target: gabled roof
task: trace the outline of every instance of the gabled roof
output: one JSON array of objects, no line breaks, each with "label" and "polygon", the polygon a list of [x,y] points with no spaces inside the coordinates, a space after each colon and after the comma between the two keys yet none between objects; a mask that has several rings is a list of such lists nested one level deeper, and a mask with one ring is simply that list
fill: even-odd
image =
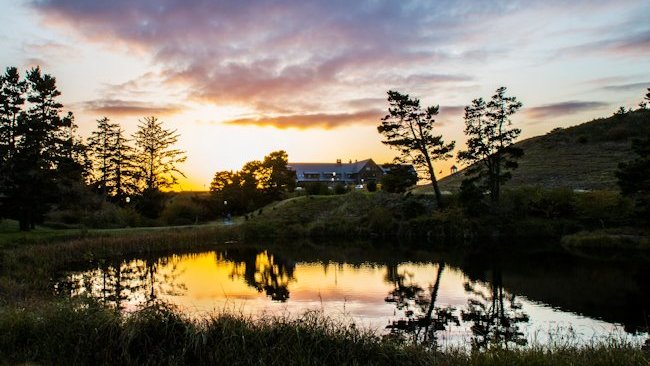
[{"label": "gabled roof", "polygon": [[358,173],[373,159],[368,159],[351,163],[288,163],[287,167],[292,170],[296,171],[298,176],[305,173],[319,174],[336,172],[338,174],[351,174]]}]

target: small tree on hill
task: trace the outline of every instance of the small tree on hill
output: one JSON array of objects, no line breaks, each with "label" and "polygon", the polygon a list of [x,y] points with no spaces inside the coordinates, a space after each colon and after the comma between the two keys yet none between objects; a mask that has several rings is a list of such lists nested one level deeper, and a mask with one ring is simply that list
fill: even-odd
[{"label": "small tree on hill", "polygon": [[495,202],[499,201],[501,185],[512,177],[510,171],[518,167],[516,160],[523,155],[523,150],[512,145],[521,132],[519,128],[508,128],[512,125],[510,117],[514,114],[523,106],[515,97],[505,97],[506,87],[500,87],[495,93],[487,104],[482,98],[474,99],[471,105],[465,108],[465,132],[468,137],[466,150],[458,152],[458,159],[469,165],[466,171],[472,182],[480,182],[483,187],[489,189],[491,200]]},{"label": "small tree on hill", "polygon": [[639,103],[639,107],[642,109],[650,109],[650,88],[648,88],[643,100]]},{"label": "small tree on hill", "polygon": [[445,160],[452,157],[451,153],[455,145],[454,141],[448,144],[444,142],[442,135],[435,135],[435,118],[439,111],[439,106],[430,106],[423,111],[418,98],[412,98],[407,94],[402,94],[396,91],[388,91],[389,110],[387,115],[381,119],[381,123],[378,127],[378,132],[383,135],[385,139],[383,143],[399,151],[401,155],[395,160],[411,163],[415,166],[426,170],[433,187],[438,207],[443,207],[443,200],[438,184],[433,163],[438,160]]}]

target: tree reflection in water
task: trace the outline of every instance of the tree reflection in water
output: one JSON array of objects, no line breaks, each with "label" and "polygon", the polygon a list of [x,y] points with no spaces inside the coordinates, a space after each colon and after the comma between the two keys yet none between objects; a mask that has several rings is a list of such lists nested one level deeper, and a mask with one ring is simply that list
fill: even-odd
[{"label": "tree reflection in water", "polygon": [[526,323],[530,320],[528,316],[522,309],[522,304],[516,300],[515,295],[506,293],[502,283],[502,275],[500,269],[493,269],[491,279],[486,290],[476,286],[476,283],[468,282],[464,284],[466,292],[472,295],[468,300],[467,309],[461,312],[463,321],[472,323],[471,330],[473,335],[472,340],[472,348],[479,348],[503,347],[508,348],[510,344],[521,345],[527,345],[527,340],[519,327],[519,323]]},{"label": "tree reflection in water", "polygon": [[[177,257],[164,257],[164,258],[137,260],[103,260],[99,262],[99,267],[95,270],[69,276],[66,281],[59,282],[56,287],[56,292],[70,296],[87,295],[98,299],[106,305],[120,310],[124,309],[127,303],[142,303],[149,304],[155,301],[161,295],[181,295],[186,289],[186,285],[176,280],[181,274],[176,263]],[[168,269],[163,273],[159,273],[160,266]]]},{"label": "tree reflection in water", "polygon": [[234,268],[231,274],[230,278],[243,278],[247,285],[251,286],[261,293],[263,292],[273,300],[283,302],[289,299],[290,292],[288,288],[289,284],[295,280],[294,276],[295,264],[294,262],[272,254],[265,250],[261,251],[254,249],[242,249],[240,250],[229,250],[219,253],[215,253],[218,262],[229,261],[235,263]]},{"label": "tree reflection in water", "polygon": [[455,310],[451,307],[435,307],[442,274],[445,268],[445,264],[439,264],[434,283],[429,288],[428,293],[419,285],[413,281],[413,274],[406,271],[400,272],[397,265],[387,265],[387,271],[385,281],[395,286],[384,300],[389,303],[394,303],[397,310],[403,311],[405,317],[392,322],[386,327],[390,332],[390,336],[406,339],[411,339],[413,342],[434,348],[438,346],[437,332],[446,330],[450,322],[459,326],[459,318],[453,314]]}]

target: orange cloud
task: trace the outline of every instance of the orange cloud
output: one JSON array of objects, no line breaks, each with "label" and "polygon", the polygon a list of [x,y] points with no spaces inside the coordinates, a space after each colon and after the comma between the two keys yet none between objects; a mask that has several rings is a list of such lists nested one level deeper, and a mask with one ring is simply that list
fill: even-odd
[{"label": "orange cloud", "polygon": [[377,124],[386,112],[378,109],[367,110],[349,113],[331,114],[326,113],[286,115],[274,117],[246,118],[231,120],[224,122],[225,124],[234,125],[270,126],[282,129],[291,128],[297,128],[301,129],[317,127],[329,129],[355,124]]}]

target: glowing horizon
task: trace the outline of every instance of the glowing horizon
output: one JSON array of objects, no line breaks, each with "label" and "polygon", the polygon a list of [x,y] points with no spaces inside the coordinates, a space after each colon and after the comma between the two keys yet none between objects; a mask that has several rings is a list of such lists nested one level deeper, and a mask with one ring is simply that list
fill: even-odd
[{"label": "glowing horizon", "polygon": [[[396,154],[381,143],[376,127],[387,108],[386,93],[390,88],[421,98],[424,105],[440,104],[440,134],[464,147],[462,108],[477,96],[487,98],[502,84],[525,105],[514,121],[523,131],[521,139],[612,114],[619,106],[635,107],[650,81],[650,3],[642,0],[608,1],[550,1],[541,3],[482,1],[344,2],[258,2],[214,3],[197,1],[133,2],[125,1],[97,2],[50,0],[16,2],[3,0],[0,67],[17,66],[23,71],[36,64],[56,78],[65,108],[74,112],[81,136],[87,137],[98,119],[105,116],[122,125],[129,134],[135,131],[138,119],[154,114],[180,134],[178,148],[187,151],[188,161],[181,167],[187,176],[178,187],[183,190],[206,189],[217,170],[237,170],[247,161],[261,159],[272,150],[286,150],[290,161],[332,162],[371,158],[379,163],[389,162]],[[436,169],[446,175],[454,160],[438,163]]]}]

